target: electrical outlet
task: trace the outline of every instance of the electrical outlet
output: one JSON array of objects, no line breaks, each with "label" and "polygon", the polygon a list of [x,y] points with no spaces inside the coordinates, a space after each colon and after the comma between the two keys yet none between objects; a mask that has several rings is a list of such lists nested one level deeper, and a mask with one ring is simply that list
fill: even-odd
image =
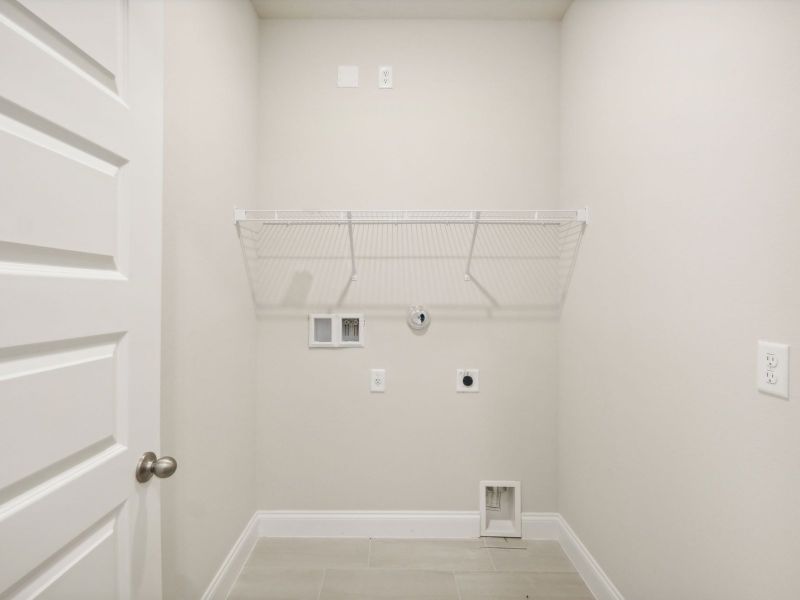
[{"label": "electrical outlet", "polygon": [[778,364],[778,360],[774,352],[766,352],[766,360],[767,368],[773,370],[777,368]]},{"label": "electrical outlet", "polygon": [[475,393],[479,392],[479,369],[457,369],[456,374],[456,391],[463,393]]},{"label": "electrical outlet", "polygon": [[785,399],[789,399],[789,345],[774,343],[759,340],[758,344],[757,367],[757,384],[759,391]]},{"label": "electrical outlet", "polygon": [[380,393],[385,392],[386,380],[386,376],[385,369],[372,369],[370,375],[370,391],[374,393]]},{"label": "electrical outlet", "polygon": [[393,81],[392,66],[380,66],[378,70],[378,89],[391,89],[393,86]]}]

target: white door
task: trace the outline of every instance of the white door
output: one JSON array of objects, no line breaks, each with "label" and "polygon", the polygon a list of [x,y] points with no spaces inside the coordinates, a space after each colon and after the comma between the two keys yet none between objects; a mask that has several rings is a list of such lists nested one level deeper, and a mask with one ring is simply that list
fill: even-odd
[{"label": "white door", "polygon": [[137,460],[144,451],[158,451],[162,123],[162,68],[163,7],[159,0],[0,0],[0,598],[104,599],[160,599],[159,486],[172,483],[155,478],[142,485],[133,477]]}]

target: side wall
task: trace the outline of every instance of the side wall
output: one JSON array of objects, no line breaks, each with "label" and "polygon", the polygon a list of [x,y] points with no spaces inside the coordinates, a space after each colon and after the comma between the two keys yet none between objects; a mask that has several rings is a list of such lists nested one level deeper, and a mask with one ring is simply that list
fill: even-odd
[{"label": "side wall", "polygon": [[[351,309],[363,308],[368,321],[366,349],[308,350],[306,308],[294,298],[304,282],[301,270],[316,268],[309,260],[293,274],[298,281],[279,307],[265,311],[259,325],[259,508],[266,509],[393,510],[477,510],[479,479],[519,479],[523,485],[523,511],[555,510],[556,326],[554,319],[517,318],[481,311],[462,314],[456,306],[433,305],[433,289],[453,275],[453,288],[476,290],[463,280],[464,261],[453,261],[419,288],[412,302],[430,305],[433,321],[425,336],[415,336],[405,324],[406,306],[395,300],[420,282],[414,271],[392,278],[385,275],[396,263],[381,254],[395,238],[360,266],[377,265],[375,277],[364,276],[349,289],[354,297],[371,286],[387,286],[374,307],[351,303]],[[324,21],[266,21],[262,23],[260,196],[263,208],[342,209],[517,209],[554,207],[558,190],[558,22],[405,21]],[[480,394],[455,394],[455,369],[480,368]],[[336,88],[337,65],[359,65],[362,85],[354,90]],[[339,234],[317,230],[306,242],[284,252],[302,254],[310,244],[332,244]],[[387,369],[387,393],[369,394],[369,368]],[[394,90],[377,89],[377,68],[386,63],[394,68]],[[449,252],[449,229],[427,240]],[[341,277],[326,273],[341,290],[348,281],[346,269]],[[267,279],[275,289],[286,281]],[[319,270],[314,286],[327,275]]]},{"label": "side wall", "polygon": [[[559,509],[627,598],[657,600],[681,598],[789,600],[800,597],[800,520],[797,509],[800,496],[800,245],[797,226],[800,221],[800,2],[610,2],[578,1],[569,8],[562,28],[562,198],[566,205],[591,205],[592,217],[581,251],[561,325],[559,361]],[[757,339],[795,344],[791,367],[795,390],[791,402],[760,394],[755,389]]]},{"label": "side wall", "polygon": [[180,469],[169,481],[161,482],[163,497],[164,598],[195,599],[200,597],[255,509],[255,319],[239,246],[231,219],[234,205],[254,201],[257,144],[258,20],[251,4],[244,0],[171,0],[166,3],[166,75],[163,322],[162,450],[177,457]]}]

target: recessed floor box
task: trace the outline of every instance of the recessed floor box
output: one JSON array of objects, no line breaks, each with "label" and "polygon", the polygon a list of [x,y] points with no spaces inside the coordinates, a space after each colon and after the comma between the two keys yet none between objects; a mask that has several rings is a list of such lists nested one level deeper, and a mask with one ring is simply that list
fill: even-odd
[{"label": "recessed floor box", "polygon": [[481,518],[480,535],[488,537],[510,537],[521,538],[522,534],[521,525],[521,485],[520,481],[497,480],[499,481],[481,481],[479,489],[480,497],[480,514]]}]

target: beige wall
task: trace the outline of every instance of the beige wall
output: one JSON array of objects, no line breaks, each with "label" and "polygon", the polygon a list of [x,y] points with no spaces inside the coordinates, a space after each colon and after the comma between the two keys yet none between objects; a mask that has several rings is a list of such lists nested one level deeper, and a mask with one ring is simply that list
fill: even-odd
[{"label": "beige wall", "polygon": [[162,484],[163,500],[164,597],[171,599],[199,599],[255,509],[255,320],[239,246],[231,221],[233,205],[255,196],[258,35],[258,21],[249,1],[170,0],[166,5],[166,72],[163,320],[162,450],[180,461],[177,474]]},{"label": "beige wall", "polygon": [[[463,261],[445,261],[432,271],[383,259],[360,264],[367,271],[346,297],[350,309],[363,308],[367,318],[367,348],[340,350],[308,350],[306,317],[311,297],[301,295],[303,278],[267,276],[260,280],[277,305],[263,312],[259,325],[259,507],[263,509],[385,509],[477,510],[479,479],[505,478],[523,481],[523,511],[555,510],[556,325],[552,317],[461,309],[475,299],[475,288],[463,281]],[[558,191],[558,23],[422,21],[327,21],[266,21],[261,24],[261,122],[260,197],[263,208],[502,209],[553,207]],[[341,290],[347,283],[347,270],[307,258],[311,251],[342,256],[341,230],[301,238],[291,250],[307,257],[290,271],[309,273],[307,284]],[[411,302],[429,304],[434,320],[425,336],[414,336],[405,323],[405,306]],[[455,394],[455,368],[480,368],[480,394]],[[341,63],[361,66],[361,88],[336,89],[336,69]],[[369,368],[387,369],[387,393],[368,393]],[[377,90],[377,67],[383,63],[394,67],[395,90]],[[458,245],[449,231],[436,236],[437,243]],[[387,247],[374,240],[377,257]]]},{"label": "beige wall", "polygon": [[[790,402],[759,394],[755,388],[755,345],[759,338],[800,345],[800,167],[800,2],[589,2],[573,3],[562,28],[562,185],[565,204],[590,204],[592,215],[560,327],[559,378],[559,509],[627,598],[654,600],[695,599],[788,600],[800,597],[800,517],[800,402],[796,390]],[[795,390],[800,389],[800,354],[795,350],[791,366]]]}]

